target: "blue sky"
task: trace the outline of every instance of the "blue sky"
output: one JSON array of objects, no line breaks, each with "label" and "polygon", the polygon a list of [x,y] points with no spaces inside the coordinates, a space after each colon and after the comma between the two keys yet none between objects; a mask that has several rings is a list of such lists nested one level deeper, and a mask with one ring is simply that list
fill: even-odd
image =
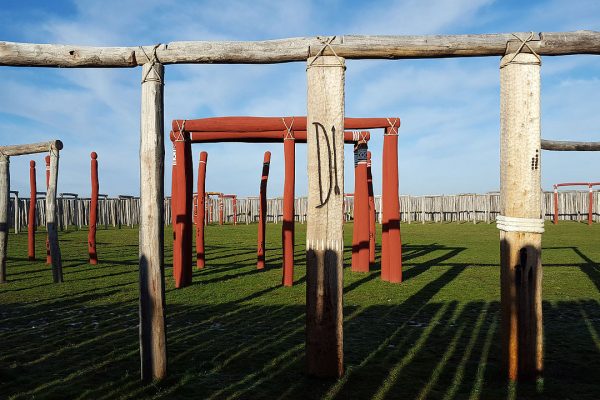
[{"label": "blue sky", "polygon": [[[358,34],[448,34],[541,31],[600,30],[600,1],[545,1],[455,0],[403,1],[177,1],[161,0],[49,1],[5,0],[0,11],[0,40],[26,42],[116,46],[162,43],[181,40],[259,40],[300,36]],[[348,61],[346,80],[346,115],[400,117],[402,121],[399,144],[400,193],[431,194],[491,191],[499,188],[499,57],[466,59]],[[89,152],[99,152],[101,193],[139,195],[139,149],[140,69],[45,69],[0,67],[0,144],[24,143],[59,138],[66,144],[61,157],[59,192],[75,192],[89,196]],[[304,63],[270,65],[201,65],[167,66],[165,83],[165,125],[169,128],[171,120],[231,115],[281,116],[306,114],[306,84]],[[542,136],[547,139],[600,140],[600,56],[568,56],[542,59]],[[193,151],[196,164],[200,150],[208,151],[207,190],[247,196],[258,192],[263,151],[273,152],[269,195],[281,195],[283,186],[283,145],[228,144],[194,145]],[[600,181],[600,155],[589,153],[542,153],[543,188],[548,189],[557,181]],[[28,157],[14,157],[11,161],[12,190],[28,192]],[[382,132],[374,131],[370,146],[374,156],[373,173],[376,193],[380,192]],[[306,194],[306,151],[301,144],[297,148],[297,195]],[[351,149],[346,146],[346,192],[353,191]],[[33,157],[38,163],[38,182],[43,182],[43,155]],[[170,163],[166,161],[165,191],[170,194]],[[166,136],[166,158],[170,158],[170,142]]]}]

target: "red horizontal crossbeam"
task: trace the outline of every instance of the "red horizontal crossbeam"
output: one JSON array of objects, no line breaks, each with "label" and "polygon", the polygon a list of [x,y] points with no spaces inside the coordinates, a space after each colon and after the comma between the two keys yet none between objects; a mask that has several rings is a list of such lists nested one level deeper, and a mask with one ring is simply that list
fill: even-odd
[{"label": "red horizontal crossbeam", "polygon": [[[199,132],[190,132],[190,139],[192,143],[238,142],[259,143],[274,143],[283,142],[284,138],[288,135],[287,131],[220,131],[203,131]],[[370,141],[370,131],[355,132],[351,131],[344,131],[344,143],[353,143],[361,140]],[[297,143],[306,143],[307,137],[307,132],[305,131],[293,131],[292,135]],[[171,141],[175,141],[177,136],[177,131],[171,131],[170,136]]]},{"label": "red horizontal crossbeam", "polygon": [[[307,120],[305,116],[283,117],[238,117],[215,117],[190,120],[173,120],[172,125],[172,130],[177,132],[181,130],[189,132],[249,132],[282,131],[287,132],[288,128],[294,131],[306,131]],[[349,118],[345,118],[344,129],[353,130],[385,128],[393,127],[397,129],[400,125],[400,118]]]}]

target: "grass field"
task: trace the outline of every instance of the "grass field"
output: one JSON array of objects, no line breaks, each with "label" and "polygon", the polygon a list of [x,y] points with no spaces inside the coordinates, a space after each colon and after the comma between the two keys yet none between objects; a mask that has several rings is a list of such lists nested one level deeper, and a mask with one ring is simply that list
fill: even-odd
[{"label": "grass field", "polygon": [[[145,385],[139,383],[137,229],[102,230],[98,231],[99,266],[87,265],[87,231],[68,231],[60,234],[66,282],[52,285],[50,269],[42,262],[27,262],[26,234],[10,235],[7,284],[0,286],[0,398],[114,399],[119,398],[199,398],[280,399],[292,398],[493,399],[499,398],[600,399],[600,225],[562,223],[558,226],[546,225],[543,246],[544,279],[545,379],[536,385],[508,387],[500,372],[498,233],[494,225],[448,224],[402,225],[405,282],[399,285],[381,282],[378,269],[368,274],[351,273],[347,246],[344,281],[344,339],[346,374],[339,382],[310,379],[304,375],[304,225],[297,228],[295,287],[281,288],[280,224],[267,226],[267,270],[256,271],[256,226],[207,226],[207,269],[194,272],[194,284],[175,291],[171,273],[171,229],[167,226],[166,263],[169,377],[161,383]],[[45,255],[43,234],[37,240],[38,259]],[[352,225],[346,225],[346,244],[350,243]]]}]

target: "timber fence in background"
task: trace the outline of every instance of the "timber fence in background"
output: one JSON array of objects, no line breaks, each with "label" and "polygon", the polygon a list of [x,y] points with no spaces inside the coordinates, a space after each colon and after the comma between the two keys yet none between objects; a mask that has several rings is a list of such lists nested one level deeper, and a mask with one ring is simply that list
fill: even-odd
[{"label": "timber fence in background", "polygon": [[[434,195],[415,196],[400,195],[401,223],[436,223],[453,222],[492,223],[499,213],[499,193],[494,193],[480,194]],[[101,195],[98,202],[98,228],[131,226],[139,225],[140,205],[140,197],[122,196],[111,198]],[[57,198],[57,208],[59,228],[65,230],[87,226],[89,221],[90,199],[66,193]],[[559,191],[558,196],[559,220],[587,222],[589,191]],[[246,224],[258,222],[259,197],[237,198],[237,224]],[[11,197],[9,213],[9,227],[27,231],[29,199],[18,197],[18,210],[15,210],[16,197]],[[267,221],[278,224],[282,222],[283,214],[283,199],[280,197],[267,200]],[[219,198],[211,197],[206,200],[206,216],[208,224],[219,224]],[[552,220],[554,205],[553,192],[544,192],[542,199],[542,209],[546,220]],[[295,218],[297,222],[306,223],[307,197],[300,197],[295,199]],[[223,198],[223,218],[225,223],[233,223],[233,198]],[[45,226],[45,198],[37,198],[36,226]],[[593,191],[593,222],[600,222],[600,191]],[[344,203],[344,221],[351,221],[353,214],[353,196],[346,196]],[[167,225],[171,223],[170,196],[164,199],[165,221]],[[381,224],[381,196],[375,196],[376,219]]]}]

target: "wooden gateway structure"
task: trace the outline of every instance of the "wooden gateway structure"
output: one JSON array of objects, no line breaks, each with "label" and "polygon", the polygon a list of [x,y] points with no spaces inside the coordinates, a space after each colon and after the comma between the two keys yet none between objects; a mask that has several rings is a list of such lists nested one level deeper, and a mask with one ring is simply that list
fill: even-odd
[{"label": "wooden gateway structure", "polygon": [[[412,36],[341,36],[298,38],[251,42],[177,42],[147,46],[99,48],[64,45],[0,42],[0,65],[47,67],[86,67],[117,68],[142,66],[141,100],[140,165],[141,205],[139,252],[140,284],[140,337],[141,371],[142,379],[163,379],[167,373],[164,284],[164,182],[164,142],[163,87],[165,80],[165,65],[188,63],[260,63],[305,62],[307,79],[308,178],[306,351],[307,373],[318,376],[339,376],[343,375],[342,252],[343,162],[345,59],[401,59],[490,56],[500,57],[500,91],[501,216],[497,219],[501,246],[501,277],[502,337],[508,379],[533,379],[543,372],[541,278],[541,238],[543,231],[540,202],[541,147],[540,126],[540,70],[542,57],[578,54],[600,54],[600,31],[539,33],[527,32],[501,34]],[[325,197],[319,183],[319,160],[330,160],[333,166],[328,177],[339,183],[339,188]],[[322,129],[335,146],[328,148],[316,144],[316,129]],[[3,189],[2,206],[7,200],[8,189]],[[7,169],[7,158],[4,154],[2,168]]]},{"label": "wooden gateway structure", "polygon": [[[56,202],[59,159],[59,153],[63,146],[61,140],[54,140],[47,142],[7,146],[0,146],[0,283],[7,283],[7,271],[6,267],[8,239],[8,217],[10,186],[10,157],[23,155],[50,152],[46,157],[47,169],[46,175],[48,188],[46,194],[46,226],[48,234],[48,241],[47,245],[49,252],[47,257],[51,264],[54,283],[59,283],[63,281],[61,254],[58,240],[57,213]],[[35,181],[35,161],[30,161],[31,202],[30,213],[29,224],[28,229],[28,256],[30,260],[35,259],[34,243],[35,227],[34,223],[35,219],[36,188]]]}]

